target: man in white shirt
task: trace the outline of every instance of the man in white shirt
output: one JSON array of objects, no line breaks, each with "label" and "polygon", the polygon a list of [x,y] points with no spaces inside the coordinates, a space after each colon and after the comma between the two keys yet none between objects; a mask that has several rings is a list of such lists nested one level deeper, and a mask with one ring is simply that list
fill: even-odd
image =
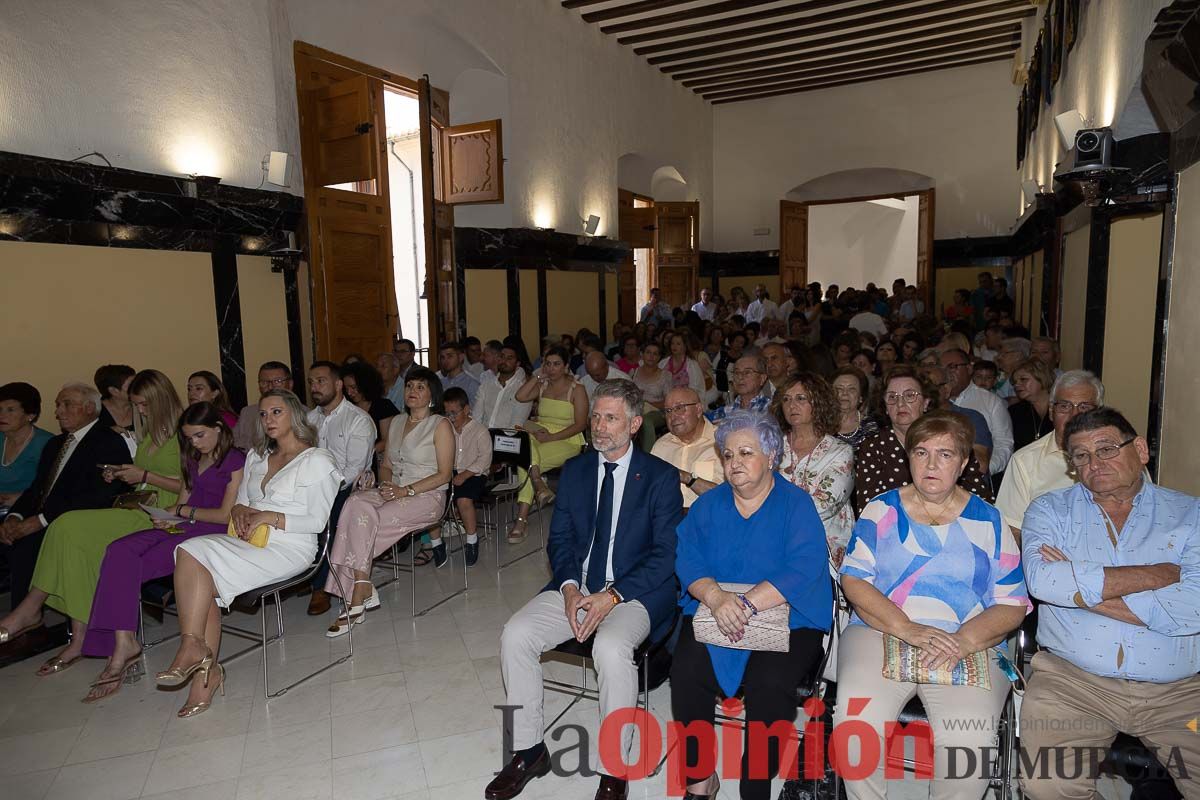
[{"label": "man in white shirt", "polygon": [[527,379],[526,373],[519,365],[519,356],[514,348],[505,346],[501,348],[494,375],[485,372],[474,404],[468,403],[474,418],[487,428],[506,428],[511,429],[524,424],[529,419],[532,403],[515,401],[515,395]]},{"label": "man in white shirt", "polygon": [[993,443],[989,469],[990,474],[1003,472],[1013,452],[1014,442],[1011,421],[1005,402],[992,393],[978,387],[972,382],[973,366],[970,358],[962,349],[954,348],[942,352],[939,363],[947,370],[951,386],[951,398],[954,403],[975,410],[984,416],[992,435]]},{"label": "man in white shirt", "polygon": [[676,467],[679,471],[684,508],[689,508],[699,495],[715,487],[724,480],[723,469],[715,447],[715,426],[703,416],[704,406],[696,392],[688,387],[676,387],[666,395],[663,411],[666,416],[669,432],[654,443],[651,453]]},{"label": "man in white shirt", "polygon": [[474,336],[467,336],[462,340],[463,350],[465,358],[463,369],[478,380],[486,368],[483,359],[483,347],[479,338]]},{"label": "man in white shirt", "polygon": [[[307,414],[307,421],[318,430],[319,446],[329,451],[345,481],[335,500],[330,515],[330,532],[336,533],[338,516],[345,501],[361,475],[372,463],[377,435],[375,423],[368,413],[344,397],[340,367],[331,361],[317,361],[309,368],[308,379],[309,392],[315,407]],[[322,568],[314,578],[308,613],[313,616],[325,613],[330,607],[329,597],[320,587],[324,586],[328,569]]]},{"label": "man in white shirt", "polygon": [[[862,332],[868,332],[873,334],[881,341],[888,333],[887,325],[882,317],[870,310],[869,306],[859,311],[851,317],[848,324],[849,328]],[[862,304],[861,298],[855,305]]]},{"label": "man in white shirt", "polygon": [[587,394],[590,403],[599,384],[606,380],[612,379],[631,380],[631,377],[606,359],[603,353],[599,351],[592,351],[585,357],[584,362],[585,373],[581,380]]},{"label": "man in white shirt", "polygon": [[1033,501],[1047,492],[1068,488],[1076,483],[1076,476],[1069,466],[1063,447],[1063,436],[1067,423],[1078,415],[1103,406],[1104,386],[1091,372],[1079,370],[1065,372],[1056,380],[1052,389],[1049,410],[1054,427],[1053,431],[1015,452],[1010,461],[998,492],[995,504],[1005,521],[1019,538],[1025,512]]},{"label": "man in white shirt", "polygon": [[711,288],[705,287],[700,290],[700,300],[691,307],[691,310],[697,313],[700,318],[705,321],[711,321],[715,318],[716,304],[711,301]]},{"label": "man in white shirt", "polygon": [[745,316],[746,322],[756,322],[762,324],[765,320],[777,318],[779,309],[776,303],[769,299],[769,294],[765,286],[761,283],[755,285],[754,292],[756,299],[749,304]]},{"label": "man in white shirt", "polygon": [[790,298],[781,305],[778,312],[780,319],[786,322],[794,311],[804,312],[805,306],[804,288],[798,285],[792,285],[790,292]]}]

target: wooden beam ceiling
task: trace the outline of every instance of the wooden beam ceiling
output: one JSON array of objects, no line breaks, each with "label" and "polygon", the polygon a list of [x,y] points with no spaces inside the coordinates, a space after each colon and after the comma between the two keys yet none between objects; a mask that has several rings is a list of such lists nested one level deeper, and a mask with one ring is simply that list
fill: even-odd
[{"label": "wooden beam ceiling", "polygon": [[580,17],[590,24],[606,23],[599,28],[606,34],[630,34],[617,37],[618,44],[632,47],[635,53],[715,105],[1009,59],[1020,45],[1020,21],[1038,11],[1033,0],[743,0],[561,0],[565,9],[589,7]]}]

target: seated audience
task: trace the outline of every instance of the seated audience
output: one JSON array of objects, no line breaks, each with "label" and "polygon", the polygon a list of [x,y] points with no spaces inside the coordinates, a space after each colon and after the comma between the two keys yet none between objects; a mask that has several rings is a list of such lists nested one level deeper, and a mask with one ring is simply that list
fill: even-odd
[{"label": "seated audience", "polygon": [[395,341],[392,352],[396,359],[397,373],[393,382],[385,385],[385,395],[398,408],[403,408],[404,387],[408,372],[414,365],[416,354],[416,346],[413,340],[402,338]]},{"label": "seated audience", "polygon": [[728,394],[730,386],[730,373],[735,362],[742,357],[746,342],[746,336],[740,331],[735,331],[726,337],[724,347],[713,362],[713,371],[719,398],[724,399]]},{"label": "seated audience", "polygon": [[919,374],[937,388],[939,393],[938,407],[957,413],[966,418],[973,428],[974,436],[972,450],[979,465],[988,463],[993,445],[992,437],[985,418],[974,410],[957,405],[949,399],[951,383],[947,370],[939,365],[918,368]]},{"label": "seated audience", "polygon": [[896,345],[892,341],[885,340],[878,344],[875,350],[875,358],[880,376],[887,375],[887,373],[892,367],[900,361]]},{"label": "seated audience", "polygon": [[526,382],[527,374],[521,362],[524,348],[515,342],[506,342],[501,347],[494,374],[485,373],[475,403],[469,403],[474,418],[487,428],[502,428],[511,429],[519,427],[525,423],[530,414],[532,403],[516,401],[516,394]]},{"label": "seated audience", "polygon": [[[986,391],[994,392],[998,381],[998,370],[996,365],[993,361],[987,360],[978,360],[974,362],[972,382],[977,386]],[[935,359],[934,363],[938,363]]]},{"label": "seated audience", "polygon": [[[443,388],[436,375],[423,367],[414,367],[407,376],[404,411],[393,420],[376,487],[351,494],[340,516],[329,559],[331,568],[324,590],[347,601],[348,609],[333,622],[326,635],[332,638],[345,634],[351,625],[363,622],[365,611],[378,606],[378,596],[369,578],[373,559],[408,535],[429,529],[441,519],[446,506],[446,488],[452,478],[455,450],[454,429],[443,415]],[[434,558],[443,563],[446,557],[445,545],[440,538],[431,539]]]},{"label": "seated audience", "polygon": [[[904,444],[910,426],[926,413],[937,409],[940,398],[939,390],[910,366],[900,365],[892,370],[883,389],[883,405],[890,424],[874,436],[865,440],[856,452],[855,505],[861,511],[877,495],[912,483],[912,474],[909,469],[910,459]],[[972,452],[958,480],[960,486],[990,502],[993,498],[992,490]]]},{"label": "seated audience", "polygon": [[1034,800],[1097,796],[1094,749],[1108,747],[1120,731],[1137,738],[1159,755],[1181,794],[1195,797],[1197,778],[1186,773],[1200,763],[1200,738],[1192,729],[1200,701],[1200,575],[1196,568],[1196,553],[1200,551],[1200,505],[1195,497],[1160,487],[1147,476],[1150,447],[1118,410],[1102,407],[1076,416],[1064,427],[1064,448],[1081,484],[1045,494],[1032,502],[1023,518],[1022,551],[1031,594],[1039,600],[1038,646],[1020,713],[1021,746],[1030,760],[1051,753],[1050,773],[1021,779],[1021,789]]},{"label": "seated audience", "polygon": [[464,358],[463,369],[478,380],[486,368],[483,359],[483,346],[481,340],[474,336],[467,336],[462,339],[462,346]]},{"label": "seated audience", "polygon": [[881,338],[887,335],[888,331],[885,320],[878,314],[868,308],[864,308],[860,305],[861,301],[856,299],[851,309],[853,313],[849,321],[849,328],[854,331],[869,332]]},{"label": "seated audience", "polygon": [[753,292],[756,299],[748,304],[744,316],[748,324],[753,323],[763,324],[766,320],[775,320],[778,315],[778,305],[769,298],[769,292],[762,283],[755,285]]},{"label": "seated audience", "polygon": [[344,395],[352,403],[362,410],[366,411],[374,423],[377,431],[375,447],[375,453],[383,452],[389,421],[401,412],[384,394],[382,376],[376,368],[365,362],[353,364],[344,364],[340,369]]},{"label": "seated audience", "polygon": [[955,289],[952,304],[943,308],[943,315],[946,321],[950,322],[961,319],[970,319],[972,315],[973,311],[970,304],[970,291],[966,289]]},{"label": "seated audience", "polygon": [[1001,372],[992,390],[994,394],[1010,404],[1017,401],[1015,390],[1012,383],[1012,376],[1018,366],[1025,361],[1031,358],[1031,344],[1028,339],[1017,337],[1005,338],[1000,344],[994,360]]},{"label": "seated audience", "polygon": [[233,446],[232,431],[221,409],[206,401],[190,405],[181,416],[179,432],[183,484],[176,504],[168,509],[182,521],[154,521],[152,527],[128,535],[109,544],[102,561],[82,652],[85,656],[108,658],[105,667],[94,682],[84,702],[94,702],[116,693],[126,679],[139,676],[142,648],[137,639],[142,584],[174,573],[175,550],[179,543],[195,536],[225,533],[240,488],[246,456]]},{"label": "seated audience", "polygon": [[[7,556],[11,570],[10,608],[15,610],[26,598],[47,527],[62,515],[75,510],[110,508],[115,497],[129,487],[125,483],[106,480],[106,472],[97,468],[97,464],[116,465],[130,464],[130,455],[123,438],[110,427],[98,424],[102,403],[100,393],[91,386],[81,383],[67,383],[59,392],[55,401],[55,417],[63,433],[47,442],[41,454],[33,481],[12,504],[0,525],[0,544],[8,548]],[[35,618],[22,627],[0,626],[0,645],[39,625]]]},{"label": "seated audience", "polygon": [[0,623],[0,627],[12,632],[40,625],[43,604],[69,617],[72,637],[66,648],[41,666],[36,674],[45,676],[66,670],[81,658],[87,624],[105,550],[110,543],[129,534],[150,527],[150,518],[140,505],[167,508],[176,504],[182,484],[179,440],[176,435],[181,409],[176,389],[165,375],[153,369],[137,373],[127,390],[135,411],[135,435],[139,441],[133,464],[94,462],[89,467],[94,470],[102,463],[101,475],[105,481],[134,487],[134,494],[124,507],[69,511],[48,522],[31,580],[31,590]]},{"label": "seated audience", "polygon": [[836,368],[851,366],[852,358],[861,348],[856,335],[851,331],[837,336],[832,347],[834,364]]},{"label": "seated audience", "polygon": [[632,380],[643,393],[644,402],[659,410],[663,407],[668,393],[674,385],[671,375],[664,369],[660,367],[662,350],[660,345],[650,340],[642,349],[642,360],[640,364],[631,374]]},{"label": "seated audience", "polygon": [[[962,416],[939,410],[922,416],[907,429],[905,442],[913,484],[890,490],[863,506],[841,570],[843,591],[855,610],[839,642],[837,677],[839,698],[865,698],[868,702],[858,708],[839,701],[834,712],[834,726],[851,719],[868,721],[882,743],[887,725],[895,724],[902,709],[915,696],[921,700],[933,730],[934,768],[930,796],[979,800],[987,790],[990,768],[981,764],[964,777],[960,766],[952,771],[950,753],[958,748],[980,755],[995,747],[995,720],[999,718],[1012,685],[991,651],[1019,626],[1031,607],[1023,580],[1019,550],[1011,532],[993,506],[961,488],[961,479],[971,453],[972,431]],[[902,682],[885,676],[885,655],[891,648],[887,636],[918,649],[921,667],[950,667],[973,653],[984,651],[991,687]],[[849,800],[886,797],[885,758],[880,758],[870,777],[844,782]],[[852,737],[843,756],[851,763],[861,763],[861,738]]]},{"label": "seated audience", "polygon": [[226,390],[219,378],[213,372],[202,370],[193,373],[189,376],[186,387],[186,398],[188,406],[203,402],[211,403],[224,418],[228,426],[231,430],[238,422],[238,416],[233,410]]},{"label": "seated audience", "polygon": [[915,362],[918,353],[924,349],[924,341],[920,336],[914,333],[909,333],[904,336],[901,343],[900,362],[911,364]]},{"label": "seated audience", "polygon": [[103,407],[100,412],[99,424],[103,427],[110,428],[123,435],[134,430],[135,421],[135,413],[128,396],[128,388],[136,373],[134,369],[127,365],[112,364],[99,367],[94,374],[94,383],[102,398]]},{"label": "seated audience", "polygon": [[1038,336],[1031,339],[1030,357],[1042,362],[1050,369],[1056,379],[1061,376],[1063,371],[1060,367],[1061,351],[1058,341],[1050,337]]},{"label": "seated audience", "polygon": [[941,352],[940,363],[947,371],[950,384],[950,399],[957,405],[973,409],[984,416],[993,441],[990,463],[984,466],[992,475],[1003,472],[1014,449],[1011,419],[1008,414],[1004,402],[994,395],[985,391],[972,383],[972,361],[963,349],[953,348]]},{"label": "seated audience", "polygon": [[1075,417],[1103,406],[1104,386],[1091,372],[1079,370],[1065,372],[1056,380],[1051,393],[1050,414],[1053,425],[1053,433],[1044,436],[1016,452],[1011,460],[997,495],[996,504],[1008,525],[1013,528],[1016,536],[1020,539],[1024,516],[1031,502],[1045,493],[1071,487],[1076,483],[1076,475],[1067,458],[1063,439],[1066,426]]},{"label": "seated audience", "polygon": [[717,408],[706,415],[712,422],[718,423],[734,410],[766,411],[771,399],[764,358],[757,354],[743,356],[735,362],[730,373],[730,397],[726,405]]},{"label": "seated audience", "polygon": [[[488,429],[471,417],[471,409],[464,391],[457,387],[451,387],[443,396],[445,415],[453,426],[455,438],[455,456],[453,477],[451,481],[454,500],[466,534],[465,557],[467,567],[477,564],[479,550],[475,503],[483,498],[487,488],[487,478],[492,464],[492,442]],[[434,550],[435,565],[439,568],[447,562],[445,547]]]},{"label": "seated audience", "polygon": [[1052,370],[1039,360],[1030,359],[1018,365],[1011,376],[1018,401],[1008,406],[1015,449],[1023,448],[1037,439],[1053,431],[1053,422],[1050,416],[1050,397],[1055,378]]},{"label": "seated audience", "polygon": [[[231,518],[234,535],[218,534],[191,538],[176,547],[174,582],[181,636],[178,649],[168,669],[156,674],[157,684],[170,688],[189,684],[189,696],[177,716],[190,718],[207,710],[216,691],[225,689],[225,670],[218,660],[221,638],[222,609],[228,609],[233,600],[244,592],[297,575],[310,567],[318,551],[318,535],[324,530],[342,477],[329,453],[317,446],[318,434],[306,420],[306,410],[292,391],[270,388],[259,401],[260,421],[255,434],[255,447],[247,457]],[[265,526],[268,536],[264,546],[250,543],[257,530]]]},{"label": "seated audience", "polygon": [[553,502],[555,496],[544,480],[543,473],[561,466],[585,446],[583,432],[587,427],[589,402],[585,390],[567,370],[568,355],[562,347],[553,347],[546,352],[541,368],[530,377],[517,393],[516,399],[522,402],[537,401],[538,415],[521,427],[530,433],[531,465],[528,476],[521,475],[522,485],[518,495],[517,515],[508,532],[507,539],[510,543],[520,543],[527,534],[528,513],[534,497],[543,506]]},{"label": "seated audience", "polygon": [[851,446],[835,437],[840,411],[832,390],[823,377],[810,372],[792,374],[776,393],[772,403],[772,411],[785,438],[779,468],[783,476],[808,494],[814,502],[825,531],[829,562],[835,571],[840,564],[853,529],[854,515],[851,503],[854,491],[854,451]]},{"label": "seated audience", "polygon": [[769,391],[773,396],[787,380],[789,372],[789,366],[790,352],[783,344],[771,342],[760,348],[760,352],[764,362],[767,380],[770,385]]},{"label": "seated audience", "polygon": [[[269,391],[277,389],[292,392],[294,387],[292,372],[289,366],[279,361],[267,361],[259,368],[257,382],[260,395],[264,395]],[[259,407],[257,403],[247,405],[240,413],[234,429],[234,445],[245,452],[249,452],[254,446],[254,438],[259,422]]]},{"label": "seated audience", "polygon": [[863,441],[879,432],[879,424],[876,418],[867,411],[870,406],[870,385],[867,375],[852,365],[838,369],[833,373],[832,388],[839,407],[839,421],[837,430],[833,435],[856,450]]},{"label": "seated audience", "polygon": [[42,452],[54,435],[35,425],[41,413],[41,396],[37,389],[28,383],[14,382],[0,386],[0,516],[33,484]]},{"label": "seated audience", "polygon": [[670,327],[673,321],[673,314],[670,305],[662,299],[660,290],[656,287],[650,289],[649,301],[640,309],[639,321],[645,323],[654,323]]},{"label": "seated audience", "polygon": [[857,351],[850,360],[848,367],[852,367],[857,369],[867,376],[869,381],[874,382],[880,375],[880,368],[874,351],[868,348],[864,348]]},{"label": "seated audience", "polygon": [[651,454],[675,466],[679,472],[684,509],[689,508],[699,496],[713,488],[725,479],[715,447],[715,427],[703,415],[703,405],[698,394],[689,387],[673,388],[667,395],[664,411],[669,432],[654,443]]},{"label": "seated audience", "polygon": [[723,330],[718,326],[714,324],[710,324],[703,338],[705,343],[703,351],[708,358],[711,364],[715,365],[717,360],[720,356],[724,349],[725,343],[725,335]]},{"label": "seated audience", "polygon": [[[635,706],[638,692],[638,670],[633,661],[634,650],[645,640],[659,641],[669,632],[677,595],[673,571],[677,527],[683,510],[676,468],[632,446],[631,439],[641,424],[642,397],[635,385],[621,379],[599,385],[590,421],[594,451],[574,457],[564,463],[560,494],[552,518],[547,549],[553,577],[541,591],[509,619],[501,634],[500,657],[508,704],[512,709],[512,759],[486,788],[485,799],[504,800],[517,796],[530,780],[548,773],[551,759],[544,744],[542,653],[572,638],[583,643],[595,634],[591,657],[598,674],[600,717]],[[601,774],[599,797],[624,800],[629,790],[621,775]],[[634,727],[626,725],[621,732],[622,758],[629,762]]]},{"label": "seated audience", "polygon": [[[679,527],[675,568],[684,593],[679,603],[684,615],[671,669],[671,701],[674,720],[687,725],[698,722],[712,727],[715,709],[714,698],[733,698],[743,691],[746,723],[792,723],[797,713],[797,680],[811,673],[822,656],[822,637],[831,625],[832,587],[825,567],[828,557],[819,516],[809,495],[774,472],[784,446],[779,428],[768,413],[736,410],[715,431],[727,481],[698,499]],[[712,611],[719,631],[732,645],[743,638],[748,620],[762,612],[788,602],[790,636],[788,652],[755,651],[698,642],[692,622],[701,602]],[[772,779],[780,769],[780,740],[776,737],[766,738],[766,759],[756,748],[763,746],[760,736],[747,734],[741,761],[740,796],[767,800]],[[681,770],[693,770],[716,753],[701,754],[698,738],[689,735],[675,757],[684,759]],[[687,786],[690,797],[713,797],[719,786],[715,775]],[[751,778],[750,764],[767,763],[764,778]],[[730,584],[751,584],[745,592],[730,589]]]},{"label": "seated audience", "polygon": [[589,402],[599,384],[606,380],[615,379],[630,380],[629,375],[607,360],[603,353],[599,350],[593,350],[584,357],[584,372],[580,382],[586,391]]},{"label": "seated audience", "polygon": [[480,383],[476,377],[464,369],[464,356],[462,345],[457,342],[444,342],[439,349],[438,356],[440,371],[438,375],[442,383],[442,390],[457,386],[465,390],[471,403],[475,402]]},{"label": "seated audience", "polygon": [[685,331],[672,333],[668,339],[669,355],[659,363],[660,368],[665,369],[670,375],[673,387],[689,387],[696,391],[702,398],[709,398],[708,402],[716,396],[715,384],[710,374],[706,374],[693,352],[690,338]]},{"label": "seated audience", "polygon": [[641,359],[641,348],[640,343],[636,336],[632,335],[626,335],[622,342],[620,355],[613,361],[617,367],[628,374],[632,374],[639,366]]}]

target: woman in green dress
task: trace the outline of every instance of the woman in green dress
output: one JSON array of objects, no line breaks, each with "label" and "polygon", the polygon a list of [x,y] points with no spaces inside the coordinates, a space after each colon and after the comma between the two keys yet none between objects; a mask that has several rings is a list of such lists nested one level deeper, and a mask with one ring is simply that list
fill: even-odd
[{"label": "woman in green dress", "polygon": [[[72,639],[65,649],[43,664],[37,673],[40,677],[63,671],[79,660],[101,566],[108,544],[129,534],[150,527],[149,515],[134,505],[134,510],[119,508],[72,511],[57,518],[48,528],[39,555],[28,596],[0,622],[0,626],[13,632],[39,625],[44,604],[70,617]],[[182,410],[176,389],[164,374],[153,369],[138,372],[129,387],[129,397],[135,409],[135,437],[138,443],[133,465],[103,467],[105,481],[122,481],[134,487],[134,491],[153,493],[145,504],[165,509],[175,504],[181,487],[181,463],[177,427]]]}]

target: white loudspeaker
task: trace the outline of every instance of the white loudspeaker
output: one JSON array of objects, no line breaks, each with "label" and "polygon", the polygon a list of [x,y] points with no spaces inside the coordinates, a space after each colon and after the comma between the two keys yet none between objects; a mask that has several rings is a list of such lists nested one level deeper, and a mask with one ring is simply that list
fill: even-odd
[{"label": "white loudspeaker", "polygon": [[1041,187],[1034,179],[1028,179],[1022,182],[1022,189],[1026,202],[1032,204],[1035,200],[1037,195],[1040,191]]},{"label": "white loudspeaker", "polygon": [[600,217],[596,215],[590,215],[587,219],[584,226],[585,232],[589,235],[595,235],[600,222]]},{"label": "white loudspeaker", "polygon": [[1055,123],[1064,149],[1069,149],[1074,146],[1076,134],[1088,125],[1078,109],[1072,109],[1055,116]]},{"label": "white loudspeaker", "polygon": [[287,187],[288,168],[290,159],[289,154],[285,152],[275,151],[271,151],[268,158],[267,171],[267,182],[282,187]]}]

